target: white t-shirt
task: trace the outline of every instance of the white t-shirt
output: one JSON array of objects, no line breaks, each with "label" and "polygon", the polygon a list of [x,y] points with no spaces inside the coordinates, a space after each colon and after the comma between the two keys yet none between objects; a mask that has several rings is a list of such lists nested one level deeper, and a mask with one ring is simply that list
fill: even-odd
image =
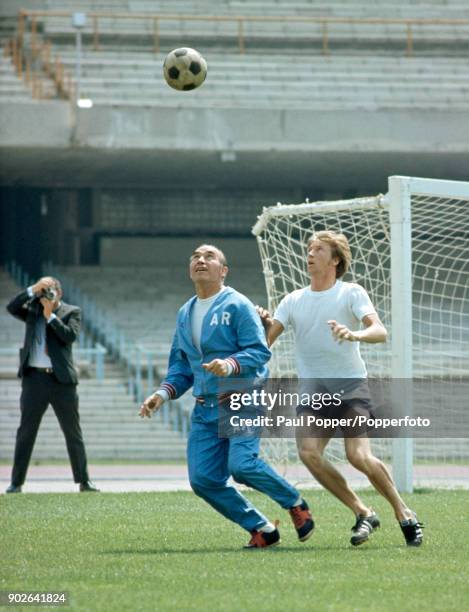
[{"label": "white t-shirt", "polygon": [[201,337],[203,321],[205,316],[213,303],[218,297],[222,291],[223,291],[227,288],[222,286],[222,289],[214,295],[206,299],[197,298],[192,308],[191,317],[191,323],[192,339],[195,347],[201,352]]},{"label": "white t-shirt", "polygon": [[[191,325],[192,339],[195,347],[201,352],[201,337],[204,318],[213,303],[226,288],[224,285],[221,290],[211,297],[205,299],[197,298],[192,308],[191,317]],[[155,393],[161,396],[164,401],[168,401],[170,397],[166,389],[158,389]],[[228,363],[228,376],[233,372],[233,367]]]},{"label": "white t-shirt", "polygon": [[337,280],[334,286],[325,291],[313,291],[309,287],[294,291],[283,298],[273,316],[286,329],[291,325],[295,335],[295,346],[298,377],[303,379],[314,378],[363,378],[367,375],[365,363],[361,357],[358,342],[343,341],[342,343],[335,341],[327,321],[333,319],[354,331],[358,330],[363,317],[376,312],[366,291],[360,285]]}]

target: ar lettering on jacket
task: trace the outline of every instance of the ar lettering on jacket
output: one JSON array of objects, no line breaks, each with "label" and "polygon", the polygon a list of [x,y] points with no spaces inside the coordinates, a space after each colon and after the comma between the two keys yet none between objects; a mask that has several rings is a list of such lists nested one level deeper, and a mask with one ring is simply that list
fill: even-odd
[{"label": "ar lettering on jacket", "polygon": [[[220,324],[223,325],[230,325],[231,313],[226,311],[222,311],[220,319]],[[218,313],[214,313],[210,322],[210,326],[214,326],[219,324],[219,320]]]}]

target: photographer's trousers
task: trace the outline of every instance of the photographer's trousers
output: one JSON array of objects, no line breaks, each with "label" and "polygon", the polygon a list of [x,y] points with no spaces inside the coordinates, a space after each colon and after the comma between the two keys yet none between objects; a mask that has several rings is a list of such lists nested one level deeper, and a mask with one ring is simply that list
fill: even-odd
[{"label": "photographer's trousers", "polygon": [[51,403],[65,437],[67,449],[75,483],[82,483],[89,480],[86,455],[79,418],[77,389],[75,384],[62,384],[51,374],[28,367],[22,379],[22,390],[20,402],[21,414],[20,425],[17,432],[11,483],[16,486],[21,486],[24,482],[36,438],[42,418],[49,404]]}]

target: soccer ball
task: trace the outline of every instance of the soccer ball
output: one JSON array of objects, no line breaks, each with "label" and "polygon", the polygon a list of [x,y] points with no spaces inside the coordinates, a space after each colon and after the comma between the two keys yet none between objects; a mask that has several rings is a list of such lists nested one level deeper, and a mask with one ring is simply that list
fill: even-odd
[{"label": "soccer ball", "polygon": [[198,51],[190,48],[179,48],[172,51],[166,56],[163,67],[164,75],[167,83],[173,88],[182,91],[187,91],[192,90],[200,86],[205,80],[207,73],[207,64],[205,60]]}]

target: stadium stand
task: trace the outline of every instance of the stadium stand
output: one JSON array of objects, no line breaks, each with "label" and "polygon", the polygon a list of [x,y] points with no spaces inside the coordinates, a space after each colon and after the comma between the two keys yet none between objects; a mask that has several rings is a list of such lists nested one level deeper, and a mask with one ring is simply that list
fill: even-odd
[{"label": "stadium stand", "polygon": [[[126,46],[159,45],[163,43],[167,50],[188,38],[202,50],[225,53],[238,47],[253,52],[258,51],[275,56],[280,53],[290,56],[307,53],[316,54],[329,48],[355,53],[360,51],[366,55],[398,52],[410,44],[430,54],[441,51],[441,47],[454,50],[458,46],[457,54],[466,46],[468,23],[436,23],[423,25],[416,22],[410,27],[399,19],[448,19],[454,15],[460,20],[469,15],[468,10],[459,4],[444,7],[419,3],[409,6],[399,1],[389,6],[379,3],[370,10],[369,4],[339,2],[326,8],[320,3],[270,3],[249,1],[237,3],[222,2],[213,10],[213,4],[167,3],[137,3],[129,5],[129,17],[125,19],[103,16],[93,23],[93,34],[88,26],[82,33],[90,42],[116,46],[120,39],[126,41]],[[70,20],[62,17],[48,17],[44,24],[44,33],[57,42],[71,33]],[[163,17],[167,14],[186,14],[186,19]],[[161,14],[158,23],[144,15]],[[322,21],[307,21],[320,18],[332,20],[326,24]],[[372,18],[377,23],[356,22]],[[200,19],[204,15],[210,16],[210,20]],[[94,25],[99,36],[95,38]],[[287,67],[293,65],[290,57]],[[305,62],[298,61],[300,68]],[[228,16],[237,17],[229,21]],[[239,16],[246,18],[239,22]],[[295,74],[289,81],[295,81]]]},{"label": "stadium stand", "polygon": [[[179,432],[174,431],[159,419],[152,419],[146,427],[142,427],[133,398],[128,394],[126,375],[119,366],[107,361],[105,368],[105,379],[99,382],[93,374],[93,370],[80,361],[81,377],[79,388],[80,400],[80,416],[88,453],[92,459],[108,459],[130,460],[134,459],[179,460],[185,456],[185,441]],[[19,398],[21,389],[16,377],[19,349],[24,331],[23,325],[15,320],[6,312],[4,305],[19,289],[6,273],[0,271],[0,301],[3,305],[0,314],[0,377],[1,381],[0,400],[0,460],[10,460],[13,455],[15,435],[19,420]],[[65,443],[53,411],[50,407],[44,417],[33,453],[33,460],[46,459],[64,459],[66,455]]]},{"label": "stadium stand", "polygon": [[13,66],[9,60],[5,57],[1,55],[0,64],[0,101],[7,102],[25,102],[29,101],[31,96],[30,92],[24,83],[19,79]]},{"label": "stadium stand", "polygon": [[[467,61],[460,59],[440,59],[429,64],[426,58],[415,58],[410,62],[404,58],[371,57],[358,59],[342,56],[331,59],[320,57],[309,58],[307,67],[283,55],[263,57],[250,55],[210,60],[210,78],[194,96],[181,98],[160,79],[155,78],[164,58],[145,51],[125,55],[121,52],[104,51],[99,53],[88,52],[84,60],[81,87],[82,97],[90,98],[98,105],[159,106],[197,107],[282,108],[374,109],[379,108],[466,108],[469,104],[469,89],[467,85]],[[57,50],[66,68],[72,72],[75,61],[74,50]],[[446,80],[442,86],[443,74]]]},{"label": "stadium stand", "polygon": [[[31,94],[23,80],[18,77],[14,66],[5,52],[0,55],[0,101],[7,102],[26,102],[30,100]],[[1,16],[0,19],[0,46],[4,50],[7,43],[14,35],[17,24],[17,20],[13,18]]]},{"label": "stadium stand", "polygon": [[[216,4],[205,2],[102,2],[98,1],[64,2],[48,0],[44,7],[51,11],[93,11],[121,17],[100,16],[96,23],[99,39],[94,36],[94,20],[90,17],[83,31],[84,43],[80,93],[98,105],[129,106],[196,106],[254,108],[363,109],[410,108],[433,109],[466,109],[469,103],[469,90],[466,85],[467,60],[461,56],[466,47],[469,28],[469,7],[455,0],[443,4],[428,0],[409,4],[400,0],[388,4],[378,0],[372,4],[357,1],[350,3],[338,0],[325,6],[314,0],[307,2],[224,1]],[[149,15],[163,15],[210,16],[208,20],[161,19],[158,25],[158,44],[166,51],[187,39],[209,57],[209,79],[194,96],[181,96],[167,87],[161,78],[157,78],[165,53],[150,51],[156,42],[154,22]],[[68,75],[73,76],[76,60],[74,31],[69,13],[63,16],[38,16],[36,38],[52,41],[51,54],[60,59]],[[330,55],[321,55],[325,31],[322,24],[287,20],[320,17],[338,19],[434,19],[435,24],[412,24],[412,43],[417,53],[411,58],[404,57],[408,32],[404,23],[336,23],[328,25],[327,38]],[[232,52],[238,45],[238,21],[216,20],[221,16],[265,16],[264,20],[242,22],[247,54]],[[459,24],[443,22],[452,18],[460,19]],[[424,50],[424,56],[419,57],[418,50]],[[94,49],[99,40],[99,50]]]},{"label": "stadium stand", "polygon": [[[348,16],[389,17],[417,17],[423,8],[427,9],[431,17],[448,15],[447,7],[450,15],[453,11],[461,10],[465,5],[459,0],[445,0],[443,9],[441,0],[414,0],[410,3],[403,0],[373,0],[369,2],[362,0],[354,0],[350,2],[343,0],[331,0],[326,4],[318,0],[252,0],[223,0],[215,5],[209,0],[195,3],[185,0],[159,0],[155,2],[151,0],[130,0],[126,2],[115,3],[123,6],[127,6],[130,11],[155,12],[155,11],[179,13],[201,13],[206,10],[206,14],[232,14],[283,15],[288,14],[314,16]],[[48,0],[48,6],[61,4],[56,0]],[[97,2],[87,2],[91,4],[102,4]]]}]

